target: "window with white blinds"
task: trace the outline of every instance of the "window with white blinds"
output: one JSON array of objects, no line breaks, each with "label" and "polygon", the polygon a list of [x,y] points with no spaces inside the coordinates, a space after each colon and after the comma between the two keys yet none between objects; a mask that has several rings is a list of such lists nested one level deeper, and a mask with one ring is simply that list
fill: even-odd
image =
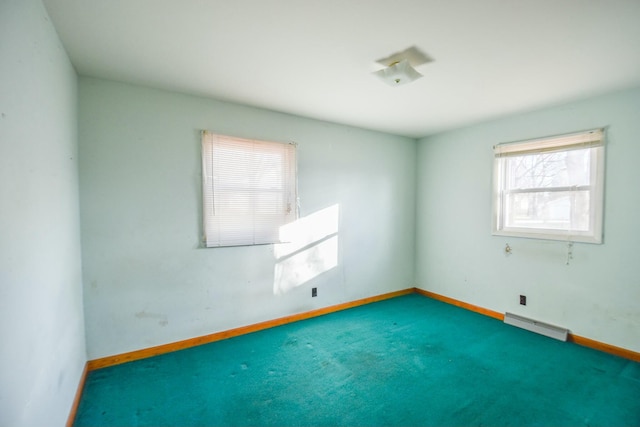
[{"label": "window with white blinds", "polygon": [[292,143],[271,142],[238,138],[202,131],[204,233],[206,247],[252,245],[278,243],[280,227],[296,219],[297,214],[296,203],[296,145]]},{"label": "window with white blinds", "polygon": [[601,128],[589,131],[540,139],[495,145],[494,150],[494,167],[493,234],[511,236],[593,243],[602,243],[604,175],[604,133]]}]

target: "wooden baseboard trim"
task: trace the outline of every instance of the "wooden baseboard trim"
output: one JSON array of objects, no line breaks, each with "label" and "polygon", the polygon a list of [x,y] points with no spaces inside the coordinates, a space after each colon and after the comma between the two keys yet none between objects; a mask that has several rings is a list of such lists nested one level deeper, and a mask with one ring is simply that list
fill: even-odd
[{"label": "wooden baseboard trim", "polygon": [[461,301],[448,297],[428,291],[417,288],[415,288],[415,292],[428,297],[459,307],[485,315],[495,318],[502,321],[504,320],[504,314],[498,312]]},{"label": "wooden baseboard trim", "polygon": [[624,358],[632,360],[636,362],[640,362],[640,353],[594,340],[569,333],[568,338],[569,341],[579,345],[587,347]]},{"label": "wooden baseboard trim", "polygon": [[335,305],[254,324],[206,335],[161,345],[88,361],[87,366],[90,371],[159,355],[217,341],[242,335],[266,329],[347,309],[404,295],[415,293],[415,287],[403,290],[384,294]]},{"label": "wooden baseboard trim", "polygon": [[[638,362],[640,362],[640,353],[594,340],[569,333],[568,336],[568,341],[583,346]],[[434,299],[476,312],[482,314],[504,321],[504,314],[480,307],[438,294],[417,288],[415,288],[415,292]]]},{"label": "wooden baseboard trim", "polygon": [[89,369],[88,366],[88,361],[84,366],[72,405],[70,411],[66,424],[66,427],[72,427],[76,416],[79,404],[83,391]]}]

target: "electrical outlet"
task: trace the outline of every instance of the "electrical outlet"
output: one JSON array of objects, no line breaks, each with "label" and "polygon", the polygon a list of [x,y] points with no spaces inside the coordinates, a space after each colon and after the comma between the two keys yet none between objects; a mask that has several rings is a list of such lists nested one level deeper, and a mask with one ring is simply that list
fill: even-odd
[{"label": "electrical outlet", "polygon": [[317,288],[313,287],[315,288],[312,288],[312,297],[317,297]]},{"label": "electrical outlet", "polygon": [[524,295],[520,295],[520,305],[525,305],[527,304],[526,300],[528,298]]}]

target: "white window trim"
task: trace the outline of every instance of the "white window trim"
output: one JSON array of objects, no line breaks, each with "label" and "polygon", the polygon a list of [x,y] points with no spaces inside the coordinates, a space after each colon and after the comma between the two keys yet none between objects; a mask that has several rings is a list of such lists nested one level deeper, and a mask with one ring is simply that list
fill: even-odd
[{"label": "white window trim", "polygon": [[[207,131],[202,131],[203,227],[203,242],[206,247],[244,246],[280,243],[280,227],[297,219],[297,169],[296,150],[297,144],[249,139],[217,134]],[[219,188],[215,182],[225,182],[218,173],[224,173],[224,167],[220,168],[215,167],[222,157],[215,157],[214,151],[218,146],[239,148],[239,152],[261,148],[266,152],[282,154],[282,168],[280,185],[273,188],[265,188],[260,174],[250,176],[256,177],[253,185],[238,185],[238,192],[229,193],[236,185],[221,184]],[[242,227],[238,228],[238,223],[234,221],[235,208],[225,212],[225,202],[230,203],[228,198],[216,200],[216,191],[236,195],[254,194],[245,212],[251,212],[249,221],[242,222]],[[272,208],[272,212],[280,212],[261,215],[255,204],[259,199],[259,194],[282,194],[281,202],[261,206]],[[249,157],[244,160],[253,165],[253,161],[254,157]],[[269,169],[250,169],[268,172]],[[258,159],[264,161],[264,157]],[[268,181],[273,185],[273,181]]]},{"label": "white window trim", "polygon": [[[605,140],[604,129],[595,129],[587,131],[531,140],[499,144],[494,147],[494,157],[492,235],[588,243],[601,244],[603,240],[604,184],[605,152]],[[505,157],[520,155],[528,153],[540,153],[558,151],[564,151],[581,148],[590,148],[594,149],[595,156],[591,155],[591,181],[589,186],[559,187],[554,187],[542,189],[533,189],[511,190],[511,193],[521,192],[548,191],[572,191],[589,189],[590,193],[590,223],[588,231],[536,228],[507,227],[504,223],[505,175],[507,170],[503,166]]]}]

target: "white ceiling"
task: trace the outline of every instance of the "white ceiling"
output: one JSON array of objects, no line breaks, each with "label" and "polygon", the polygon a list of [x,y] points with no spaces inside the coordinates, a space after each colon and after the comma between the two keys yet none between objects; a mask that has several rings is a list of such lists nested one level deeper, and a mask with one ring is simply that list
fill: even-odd
[{"label": "white ceiling", "polygon": [[[43,0],[78,74],[132,83],[220,99],[323,120],[414,137],[419,137],[508,114],[559,104],[611,91],[640,85],[640,0],[186,0]],[[387,86],[370,73],[381,68],[375,61],[415,45],[435,61],[416,68],[425,76],[413,83],[398,87]]]}]

